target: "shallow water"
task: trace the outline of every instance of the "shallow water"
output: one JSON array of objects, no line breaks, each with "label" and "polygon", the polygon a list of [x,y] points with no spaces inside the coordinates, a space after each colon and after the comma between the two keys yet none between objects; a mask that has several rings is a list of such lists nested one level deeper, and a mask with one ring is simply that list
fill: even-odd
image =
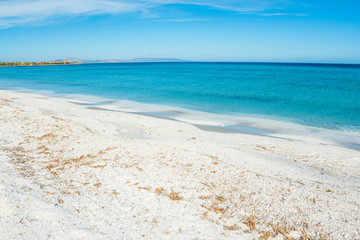
[{"label": "shallow water", "polygon": [[76,94],[96,96],[113,100],[123,99],[138,102],[165,105],[212,113],[228,115],[235,117],[248,117],[285,121],[315,127],[352,132],[360,132],[360,65],[329,65],[307,64],[215,63],[123,63],[119,64],[99,64],[51,66],[17,67],[0,68],[0,88],[5,89],[21,88],[50,91],[56,94]]}]

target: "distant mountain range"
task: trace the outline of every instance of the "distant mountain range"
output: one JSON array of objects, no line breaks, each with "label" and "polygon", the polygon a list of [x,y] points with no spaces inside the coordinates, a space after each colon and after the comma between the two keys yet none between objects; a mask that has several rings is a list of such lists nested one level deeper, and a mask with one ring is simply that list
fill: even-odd
[{"label": "distant mountain range", "polygon": [[63,59],[59,59],[55,61],[58,62],[64,62],[85,64],[88,63],[124,63],[129,62],[127,63],[144,62],[189,62],[189,61],[181,59],[175,58],[138,58],[127,60],[115,60],[111,59],[103,60],[87,60],[76,58],[67,58]]}]

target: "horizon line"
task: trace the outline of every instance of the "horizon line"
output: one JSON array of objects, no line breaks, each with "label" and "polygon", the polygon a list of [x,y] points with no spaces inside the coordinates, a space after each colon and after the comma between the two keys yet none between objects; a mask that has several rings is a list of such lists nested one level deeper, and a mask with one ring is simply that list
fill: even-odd
[{"label": "horizon line", "polygon": [[[79,59],[86,61],[95,61],[93,62],[70,62],[68,63],[87,64],[110,64],[133,63],[229,63],[252,64],[298,64],[329,65],[360,65],[360,62],[310,62],[298,61],[300,62],[294,61],[236,61],[225,60],[223,61],[215,61],[211,60],[209,61],[203,60],[197,61],[199,60],[188,60],[176,58],[148,58],[151,59],[178,59],[178,61],[160,61],[162,60],[156,61],[132,61],[139,58],[136,58],[128,60],[118,60],[108,59],[100,60],[102,59],[95,60],[91,60]],[[59,61],[64,59],[58,60],[52,60],[30,61],[0,61],[0,63],[7,63],[11,62],[22,63],[49,62],[54,62]],[[112,60],[115,62],[100,62],[102,61],[106,61],[108,60]],[[146,58],[140,58],[143,59],[148,59]]]}]

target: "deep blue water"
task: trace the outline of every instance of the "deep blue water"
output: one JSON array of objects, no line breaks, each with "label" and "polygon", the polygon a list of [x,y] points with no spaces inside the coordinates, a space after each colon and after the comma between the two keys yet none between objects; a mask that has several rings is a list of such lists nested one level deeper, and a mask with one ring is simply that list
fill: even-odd
[{"label": "deep blue water", "polygon": [[51,66],[17,67],[0,68],[0,88],[5,89],[16,87],[38,90],[49,90],[59,94],[79,94],[92,95],[109,98],[133,100],[139,102],[176,106],[202,111],[232,115],[249,115],[257,117],[293,122],[306,125],[331,129],[355,131],[360,131],[360,65],[310,64],[218,63],[117,63],[115,64],[99,64]]}]

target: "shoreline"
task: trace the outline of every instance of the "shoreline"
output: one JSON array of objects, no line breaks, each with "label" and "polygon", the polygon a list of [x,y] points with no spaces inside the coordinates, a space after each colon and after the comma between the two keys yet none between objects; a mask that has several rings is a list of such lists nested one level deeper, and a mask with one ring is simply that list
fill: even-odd
[{"label": "shoreline", "polygon": [[[40,64],[42,63],[23,62],[24,63],[19,62],[0,62],[0,66],[1,67],[28,67],[45,66],[55,66],[68,65],[81,64],[79,63],[69,63],[71,62],[63,63],[46,63]],[[5,64],[3,65],[1,65],[3,63]],[[6,64],[10,64],[8,65],[4,65]]]},{"label": "shoreline", "polygon": [[306,141],[312,138],[315,143],[321,143],[344,147],[360,151],[360,131],[355,131],[332,129],[323,128],[296,123],[283,119],[279,120],[272,119],[265,116],[239,115],[214,113],[195,110],[174,106],[149,103],[143,103],[125,99],[115,99],[102,97],[93,95],[75,94],[59,94],[46,90],[37,90],[18,88],[12,88],[8,89],[0,89],[0,91],[9,91],[42,95],[46,97],[63,99],[68,102],[85,106],[91,109],[107,110],[131,113],[173,120],[191,124],[206,129],[220,132],[239,133],[254,135],[258,135],[295,140]]},{"label": "shoreline", "polygon": [[143,115],[133,112],[93,109],[89,106],[75,104],[66,99],[35,94],[0,90],[0,107],[0,222],[1,230],[0,237],[28,239],[39,238],[71,238],[75,236],[91,239],[110,239],[125,238],[148,239],[249,239],[258,238],[277,239],[309,237],[316,239],[352,239],[360,235],[360,209],[360,152],[346,148],[312,137],[286,135],[290,138],[282,138],[263,135],[216,131],[210,126]]}]

